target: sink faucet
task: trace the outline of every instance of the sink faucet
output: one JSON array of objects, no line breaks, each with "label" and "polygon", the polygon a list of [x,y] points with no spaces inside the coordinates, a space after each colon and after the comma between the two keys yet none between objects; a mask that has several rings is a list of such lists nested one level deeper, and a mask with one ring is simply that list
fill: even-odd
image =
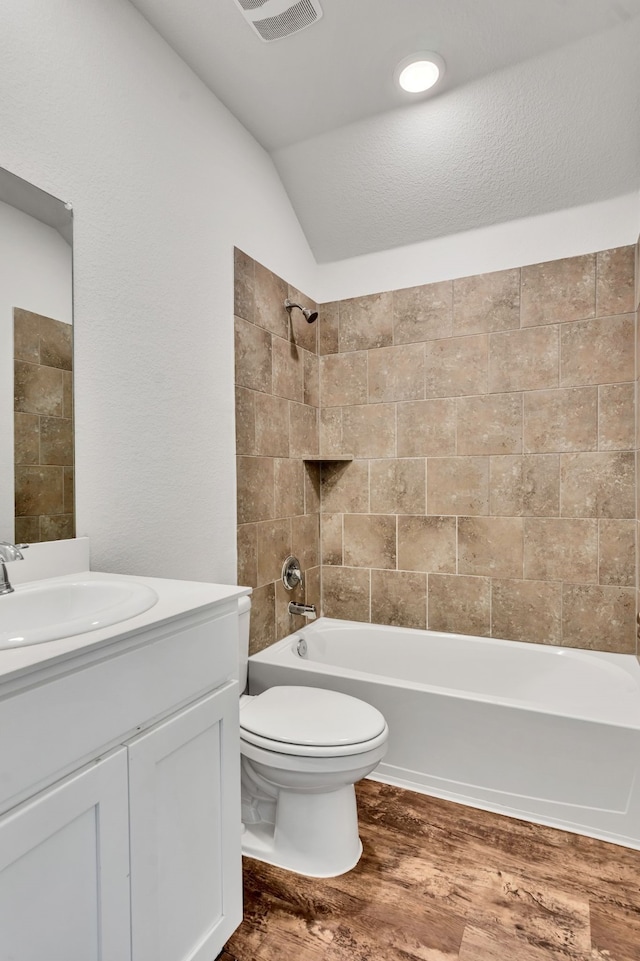
[{"label": "sink faucet", "polygon": [[14,591],[9,579],[6,566],[6,562],[24,559],[23,550],[30,546],[27,544],[14,545],[5,541],[0,541],[0,596]]},{"label": "sink faucet", "polygon": [[317,615],[316,609],[314,605],[308,605],[291,601],[288,606],[288,610],[290,614],[304,616],[306,619],[311,620],[315,619]]}]

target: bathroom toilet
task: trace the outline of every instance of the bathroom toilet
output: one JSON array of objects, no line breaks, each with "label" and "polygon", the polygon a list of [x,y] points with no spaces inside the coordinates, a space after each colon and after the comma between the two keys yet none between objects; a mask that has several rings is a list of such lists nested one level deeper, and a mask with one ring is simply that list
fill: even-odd
[{"label": "bathroom toilet", "polygon": [[[362,851],[359,835],[354,784],[373,770],[387,751],[388,729],[384,716],[371,705],[343,693],[310,687],[280,686],[271,688],[256,696],[240,694],[240,719],[242,791],[243,854],[307,876],[330,877],[345,873],[357,864]],[[250,599],[242,596],[239,600],[240,691],[247,685]]]}]

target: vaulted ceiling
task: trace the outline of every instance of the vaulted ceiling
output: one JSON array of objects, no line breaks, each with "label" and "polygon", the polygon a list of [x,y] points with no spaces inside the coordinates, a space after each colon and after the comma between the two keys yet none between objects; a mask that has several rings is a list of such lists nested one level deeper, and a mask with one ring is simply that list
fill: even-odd
[{"label": "vaulted ceiling", "polygon": [[[300,33],[269,43],[261,42],[231,0],[131,0],[137,8],[272,156],[318,262],[332,261],[640,190],[640,0],[414,0],[320,0],[324,16]],[[402,57],[424,50],[439,52],[447,64],[444,79],[428,95],[405,95],[394,85],[393,70]]]}]

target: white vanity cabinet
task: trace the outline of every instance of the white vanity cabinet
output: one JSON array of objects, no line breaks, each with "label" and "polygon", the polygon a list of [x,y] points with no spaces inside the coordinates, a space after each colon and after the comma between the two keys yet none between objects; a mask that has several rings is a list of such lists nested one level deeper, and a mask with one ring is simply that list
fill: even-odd
[{"label": "white vanity cabinet", "polygon": [[157,624],[98,645],[0,682],[0,961],[206,961],[213,961],[242,918],[238,714],[237,657],[237,603],[234,599]]}]

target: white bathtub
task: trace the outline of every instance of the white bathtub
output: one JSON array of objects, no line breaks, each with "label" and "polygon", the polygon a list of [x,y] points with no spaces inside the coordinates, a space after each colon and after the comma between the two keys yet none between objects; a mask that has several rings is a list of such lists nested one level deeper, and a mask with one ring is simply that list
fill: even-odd
[{"label": "white bathtub", "polygon": [[[298,684],[335,689],[361,698],[376,706],[387,718],[390,730],[389,751],[372,778],[473,806],[573,831],[640,849],[640,672],[636,657],[426,631],[403,629],[323,618],[249,659],[249,693],[258,693],[277,684]],[[307,656],[296,653],[300,638],[306,640]]]}]

